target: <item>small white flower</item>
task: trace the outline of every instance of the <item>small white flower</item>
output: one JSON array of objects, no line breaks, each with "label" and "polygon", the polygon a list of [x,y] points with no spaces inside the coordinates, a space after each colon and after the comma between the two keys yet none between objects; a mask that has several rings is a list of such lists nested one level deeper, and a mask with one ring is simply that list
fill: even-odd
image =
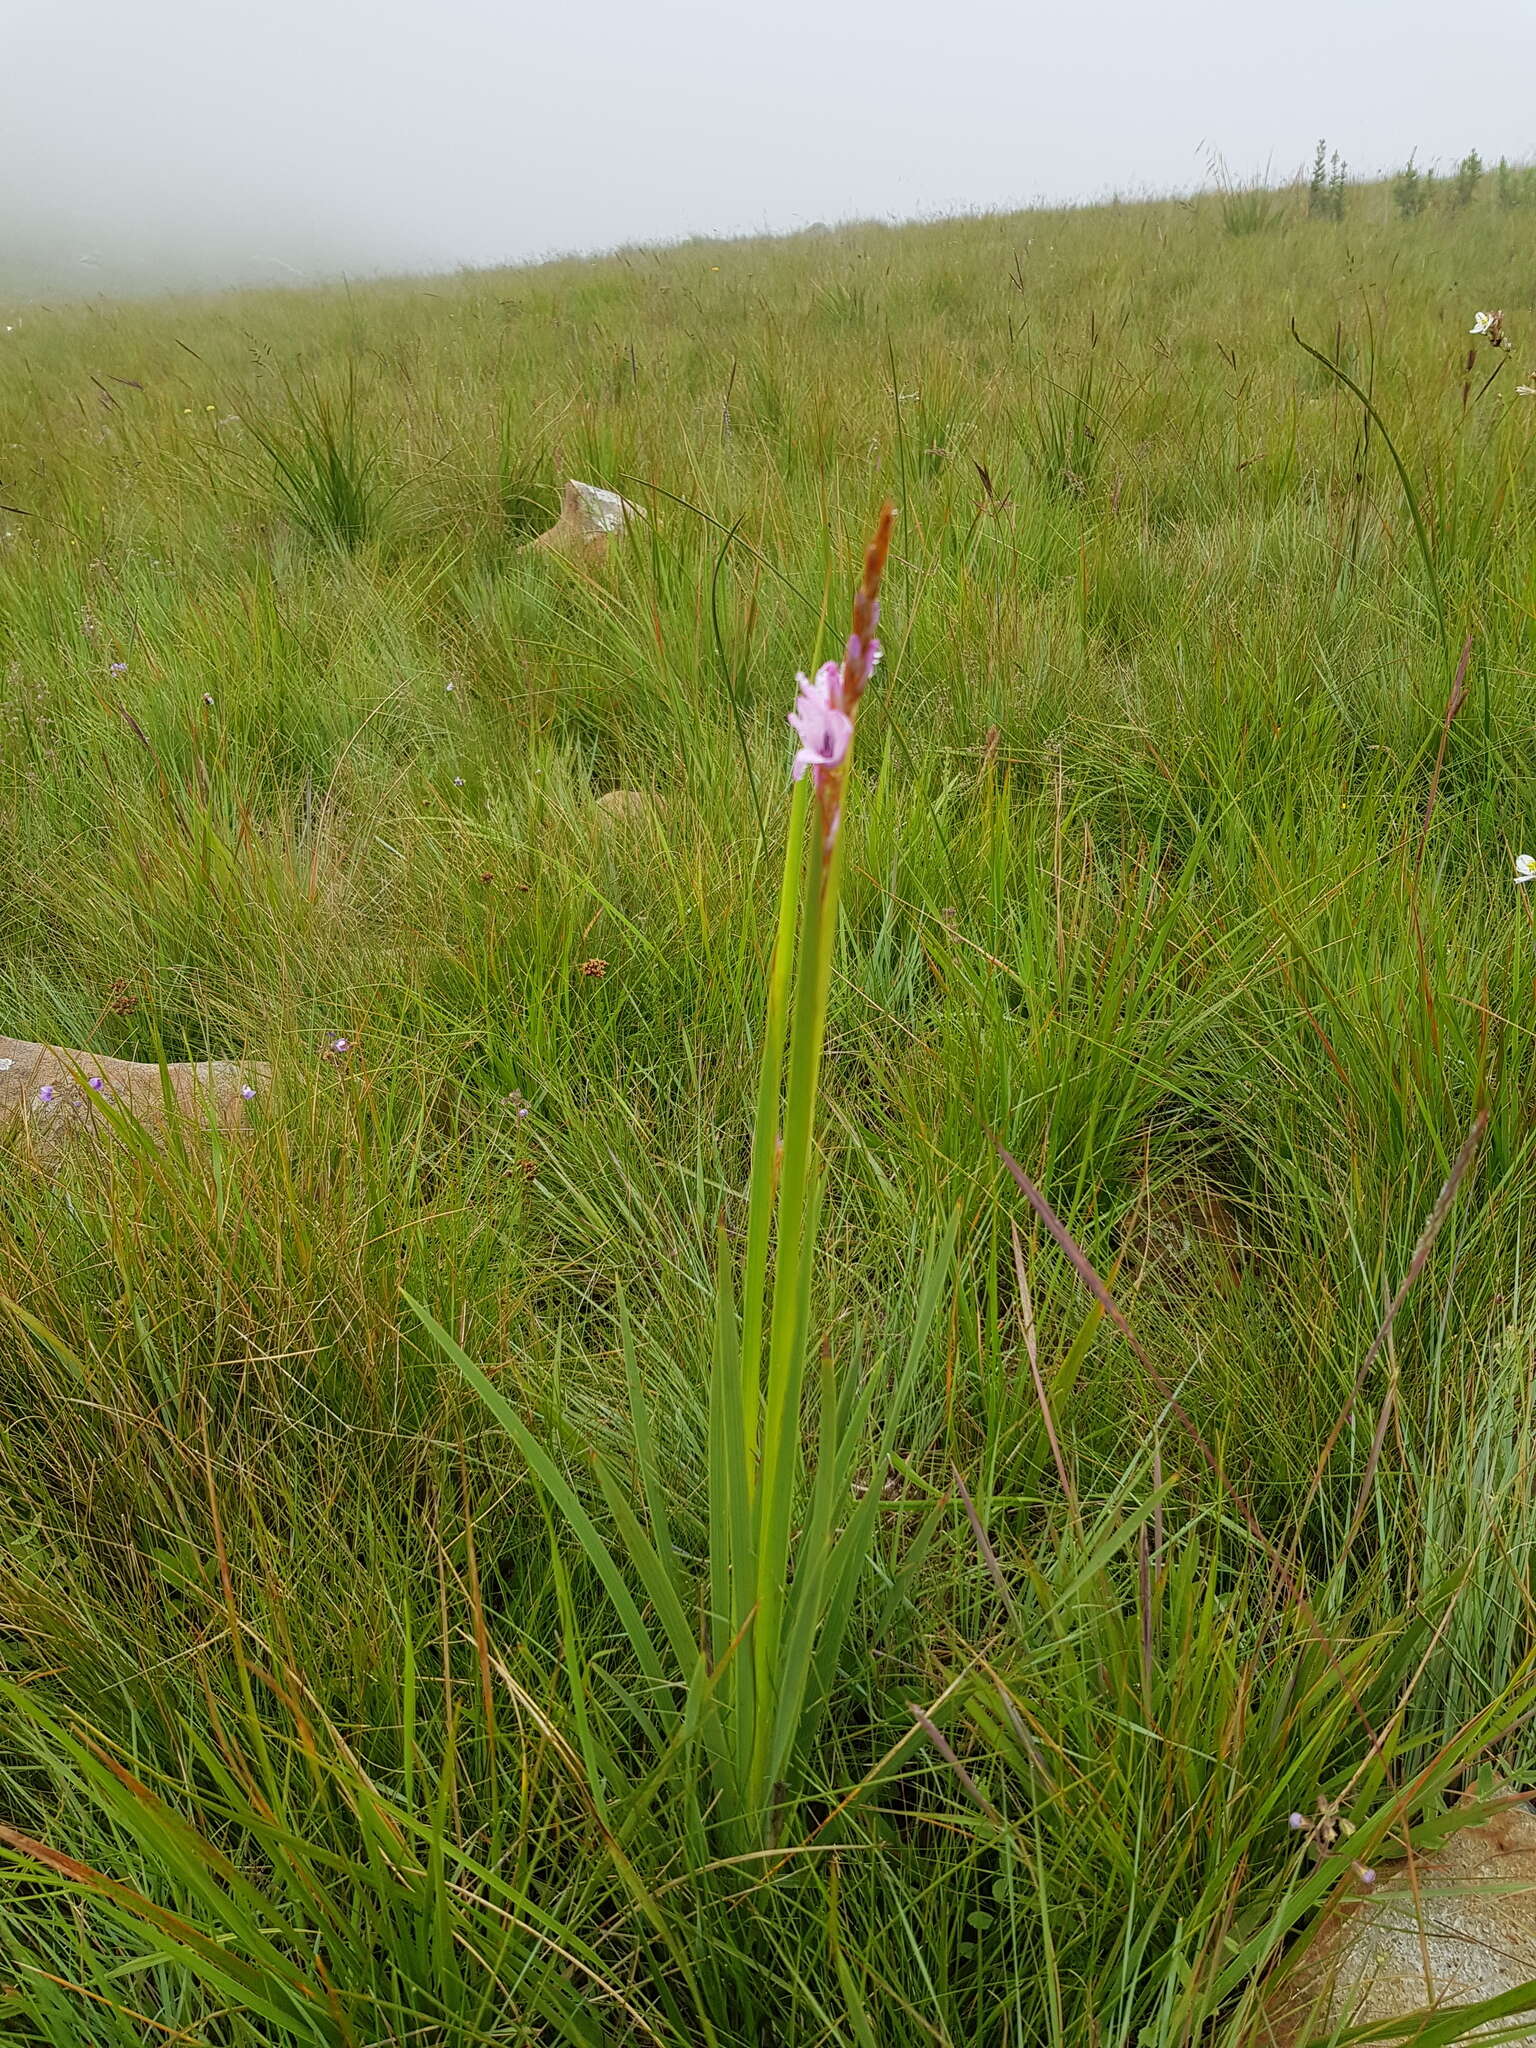
[{"label": "small white flower", "polygon": [[1516,386],[1516,395],[1527,396],[1536,396],[1536,386],[1525,384],[1521,384]]},{"label": "small white flower", "polygon": [[1477,311],[1475,315],[1473,327],[1468,331],[1474,336],[1485,336],[1493,347],[1504,346],[1505,338],[1502,325],[1503,317],[1502,311]]},{"label": "small white flower", "polygon": [[1515,857],[1515,880],[1518,886],[1536,880],[1536,856],[1523,852]]}]

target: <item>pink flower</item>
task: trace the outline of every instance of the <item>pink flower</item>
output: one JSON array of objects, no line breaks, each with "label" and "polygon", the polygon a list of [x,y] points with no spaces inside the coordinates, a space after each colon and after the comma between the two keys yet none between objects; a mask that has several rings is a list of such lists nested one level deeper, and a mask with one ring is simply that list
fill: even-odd
[{"label": "pink flower", "polygon": [[828,661],[819,669],[813,682],[802,673],[797,675],[799,693],[794,711],[787,718],[802,742],[793,762],[793,779],[799,780],[808,768],[819,770],[836,769],[846,758],[852,738],[852,720],[835,700],[841,690],[841,673],[838,663]]}]

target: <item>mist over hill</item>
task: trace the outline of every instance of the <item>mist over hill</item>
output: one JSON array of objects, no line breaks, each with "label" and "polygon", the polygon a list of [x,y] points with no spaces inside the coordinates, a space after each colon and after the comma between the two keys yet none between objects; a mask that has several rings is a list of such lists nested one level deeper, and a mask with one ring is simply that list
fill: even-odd
[{"label": "mist over hill", "polygon": [[916,0],[891,0],[879,13],[830,0],[784,0],[766,23],[755,10],[665,0],[645,9],[606,0],[541,11],[493,0],[270,0],[258,10],[209,5],[206,0],[61,0],[8,10],[0,89],[0,293],[81,295],[491,265],[698,236],[777,234],[821,221],[924,219],[1129,193],[1189,191],[1222,159],[1236,178],[1284,183],[1306,167],[1320,133],[1340,148],[1355,178],[1392,172],[1415,150],[1420,164],[1531,153],[1527,82],[1536,66],[1536,14],[1499,23],[1496,61],[1483,40],[1449,35],[1435,0],[1291,0],[1283,27],[1212,0],[1172,0],[1156,11],[1112,0],[1087,15],[989,0],[953,0],[940,21]]},{"label": "mist over hill", "polygon": [[412,268],[368,234],[298,220],[264,223],[229,214],[176,225],[138,217],[120,219],[78,206],[53,204],[8,221],[0,257],[0,292],[20,300],[76,299],[95,295],[136,296],[158,292],[248,285],[318,283],[343,275]]}]

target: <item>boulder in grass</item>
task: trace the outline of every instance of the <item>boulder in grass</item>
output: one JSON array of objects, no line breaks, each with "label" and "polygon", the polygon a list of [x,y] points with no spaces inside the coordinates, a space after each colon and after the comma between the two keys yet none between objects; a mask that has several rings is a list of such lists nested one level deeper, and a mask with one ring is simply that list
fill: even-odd
[{"label": "boulder in grass", "polygon": [[136,1062],[0,1036],[0,1129],[19,1132],[26,1150],[41,1161],[54,1158],[74,1141],[108,1138],[126,1122],[158,1138],[177,1120],[193,1131],[211,1124],[226,1132],[236,1130],[269,1081],[269,1071],[263,1064],[223,1061],[154,1063]]},{"label": "boulder in grass", "polygon": [[659,818],[661,807],[657,799],[644,790],[619,787],[605,791],[595,798],[594,806],[604,824],[626,828],[639,827]]},{"label": "boulder in grass", "polygon": [[[1406,2043],[1416,2036],[1409,2018],[1432,2008],[1439,2013],[1509,1992],[1536,1980],[1536,1810],[1517,1800],[1483,1824],[1462,1826],[1437,1848],[1407,1862],[1379,1866],[1372,1886],[1350,1877],[1347,1891],[1330,1905],[1296,1963],[1270,1995],[1253,2041],[1267,2048],[1298,2048],[1347,2029],[1404,2019],[1402,2033],[1381,2036]],[[1503,2037],[1517,2048],[1536,2048],[1535,2010],[1523,2030]],[[1513,2018],[1467,2029],[1468,2042],[1520,2024]]]},{"label": "boulder in grass", "polygon": [[616,492],[572,479],[565,486],[560,516],[552,527],[527,544],[533,549],[601,560],[612,538],[623,533],[633,522],[644,517],[643,511]]}]

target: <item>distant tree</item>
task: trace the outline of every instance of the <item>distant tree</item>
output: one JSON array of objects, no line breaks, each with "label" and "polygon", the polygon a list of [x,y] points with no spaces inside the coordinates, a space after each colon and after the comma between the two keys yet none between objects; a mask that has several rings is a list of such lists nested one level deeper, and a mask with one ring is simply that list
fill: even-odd
[{"label": "distant tree", "polygon": [[1528,165],[1512,165],[1502,156],[1495,169],[1495,203],[1502,211],[1530,206],[1536,200],[1536,168]]},{"label": "distant tree", "polygon": [[1451,193],[1452,204],[1458,208],[1462,208],[1470,204],[1475,196],[1484,168],[1479,154],[1474,148],[1457,165],[1452,182]]},{"label": "distant tree", "polygon": [[1309,217],[1324,217],[1327,212],[1328,195],[1326,145],[1323,139],[1318,140],[1308,189],[1307,210]]},{"label": "distant tree", "polygon": [[1404,218],[1415,218],[1424,212],[1429,200],[1432,178],[1421,174],[1411,154],[1408,163],[1393,177],[1391,189],[1393,201],[1400,216]]},{"label": "distant tree", "polygon": [[1346,166],[1338,151],[1333,151],[1330,159],[1325,140],[1318,141],[1307,192],[1307,213],[1310,218],[1342,220],[1344,216],[1346,177]]}]

